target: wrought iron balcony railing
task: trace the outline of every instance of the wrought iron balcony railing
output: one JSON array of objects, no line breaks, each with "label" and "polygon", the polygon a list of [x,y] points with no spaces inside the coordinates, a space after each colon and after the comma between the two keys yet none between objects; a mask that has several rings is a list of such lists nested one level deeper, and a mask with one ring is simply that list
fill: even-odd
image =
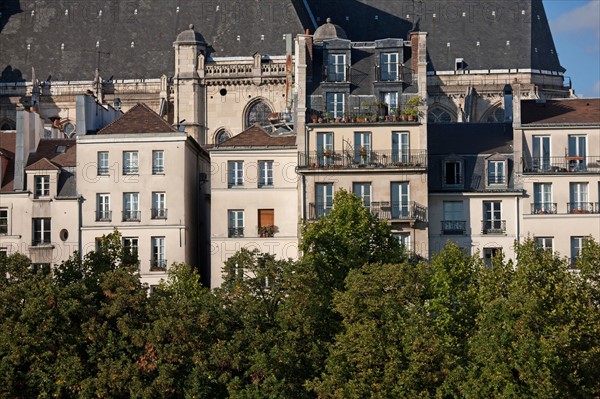
[{"label": "wrought iron balcony railing", "polygon": [[557,204],[555,203],[534,203],[532,204],[531,205],[531,214],[556,214],[557,212]]},{"label": "wrought iron balcony railing", "polygon": [[139,167],[137,166],[124,166],[123,169],[123,174],[126,175],[134,175],[139,173]]},{"label": "wrought iron balcony railing", "polygon": [[567,212],[571,214],[586,214],[595,213],[594,204],[595,203],[589,202],[570,202],[568,203],[567,204]]},{"label": "wrought iron balcony railing", "polygon": [[489,235],[498,234],[506,234],[506,220],[482,220],[482,234],[491,234]]},{"label": "wrought iron balcony railing", "polygon": [[501,185],[506,184],[506,176],[504,176],[488,175],[488,185]]},{"label": "wrought iron balcony railing", "polygon": [[150,271],[166,271],[167,269],[167,260],[163,258],[155,258],[150,261]]},{"label": "wrought iron balcony railing", "polygon": [[152,208],[152,219],[167,219],[167,209],[165,208]]},{"label": "wrought iron balcony railing", "polygon": [[299,153],[298,165],[300,169],[339,169],[362,168],[427,168],[427,150],[407,150],[403,151],[381,150],[366,150],[356,149],[354,150],[344,150],[340,152],[336,152],[331,150],[324,150],[305,152]]},{"label": "wrought iron balcony railing", "polygon": [[141,219],[141,211],[131,210],[126,210],[124,211],[123,212],[123,221],[140,221]]},{"label": "wrought iron balcony railing", "polygon": [[565,173],[600,173],[600,156],[554,156],[552,157],[524,157],[523,160],[525,173],[540,173],[544,174]]},{"label": "wrought iron balcony railing", "polygon": [[164,172],[164,166],[153,166],[152,171],[153,174],[163,174]]},{"label": "wrought iron balcony railing", "polygon": [[233,238],[240,237],[238,238],[244,237],[244,227],[231,227],[229,228],[228,229],[228,236],[229,238]]},{"label": "wrought iron balcony railing", "polygon": [[112,219],[112,211],[106,210],[99,210],[101,211],[96,211],[96,221],[109,221],[109,223]]},{"label": "wrought iron balcony railing", "polygon": [[447,221],[445,220],[441,222],[442,234],[447,235],[462,235],[466,234],[466,221],[459,221],[449,220]]},{"label": "wrought iron balcony railing", "polygon": [[316,202],[318,203],[309,203],[309,219],[314,220],[325,216],[330,212],[332,208],[332,204],[322,203]]},{"label": "wrought iron balcony railing", "polygon": [[[382,202],[372,202],[367,206],[375,215],[384,220],[396,220],[419,221],[427,222],[427,208],[413,201],[407,202],[384,201]],[[332,210],[332,205],[321,203],[309,203],[309,219],[317,219],[326,215]]]}]

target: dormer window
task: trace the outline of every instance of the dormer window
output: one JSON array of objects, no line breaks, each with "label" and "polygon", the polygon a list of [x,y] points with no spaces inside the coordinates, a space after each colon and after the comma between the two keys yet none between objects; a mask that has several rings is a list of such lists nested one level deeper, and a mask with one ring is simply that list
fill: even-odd
[{"label": "dormer window", "polygon": [[462,160],[446,160],[443,164],[443,186],[448,187],[455,188],[463,185],[463,164]]},{"label": "dormer window", "polygon": [[345,105],[344,107],[344,93],[326,93],[326,101],[327,111],[331,117],[335,118],[339,118],[343,117]]},{"label": "dormer window", "polygon": [[342,82],[346,81],[346,54],[329,54],[328,58],[327,71],[327,81],[332,82]]},{"label": "dormer window", "polygon": [[50,175],[38,175],[40,176],[35,176],[34,181],[35,187],[34,194],[36,198],[43,197],[48,197],[50,194]]},{"label": "dormer window", "polygon": [[506,162],[503,160],[490,160],[487,164],[487,181],[488,185],[506,185]]},{"label": "dormer window", "polygon": [[399,72],[398,53],[382,53],[380,61],[380,77],[381,81],[399,81]]}]

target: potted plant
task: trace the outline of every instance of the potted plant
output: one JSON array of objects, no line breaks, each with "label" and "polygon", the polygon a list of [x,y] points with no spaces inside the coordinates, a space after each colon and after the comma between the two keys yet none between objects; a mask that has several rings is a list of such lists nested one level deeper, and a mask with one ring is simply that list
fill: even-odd
[{"label": "potted plant", "polygon": [[323,152],[323,156],[327,158],[329,158],[333,156],[333,153],[331,149],[324,149]]},{"label": "potted plant", "polygon": [[328,124],[331,120],[331,114],[329,112],[325,112],[324,117],[325,120]]},{"label": "potted plant", "polygon": [[278,232],[278,227],[274,225],[267,225],[263,226],[259,226],[258,228],[258,232],[259,236],[264,238],[267,237],[274,237],[275,233]]},{"label": "potted plant", "polygon": [[406,106],[403,111],[409,121],[418,120],[420,115],[419,106],[424,105],[423,99],[419,96],[414,96],[407,101]]},{"label": "potted plant", "polygon": [[367,153],[367,148],[364,146],[360,146],[358,151],[360,156],[365,157],[366,157]]}]

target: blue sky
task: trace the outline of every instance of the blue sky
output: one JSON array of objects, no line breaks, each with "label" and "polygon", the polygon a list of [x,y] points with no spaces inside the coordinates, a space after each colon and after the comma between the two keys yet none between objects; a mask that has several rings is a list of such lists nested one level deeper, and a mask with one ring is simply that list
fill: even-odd
[{"label": "blue sky", "polygon": [[600,0],[542,0],[549,20],[560,61],[563,67],[567,69],[565,75],[571,77],[576,95],[586,97],[600,97]]}]

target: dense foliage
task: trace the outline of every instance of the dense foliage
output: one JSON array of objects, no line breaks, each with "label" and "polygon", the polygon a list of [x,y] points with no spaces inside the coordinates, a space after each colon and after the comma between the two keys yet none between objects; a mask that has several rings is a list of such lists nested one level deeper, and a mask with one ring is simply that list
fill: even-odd
[{"label": "dense foliage", "polygon": [[527,240],[516,247],[518,267],[497,257],[490,268],[451,243],[429,262],[411,260],[390,234],[389,226],[375,218],[354,196],[343,191],[336,195],[334,208],[327,217],[303,226],[302,260],[295,262],[244,249],[230,258],[224,267],[224,286],[212,291],[201,286],[198,273],[188,265],[172,265],[169,280],[151,293],[140,283],[135,259],[121,247],[118,232],[105,237],[98,250],[79,260],[78,255],[53,270],[33,269],[25,256],[15,254],[0,260],[0,397],[119,398],[595,398],[600,394],[600,245],[589,239],[578,262],[581,271],[570,270],[567,261]]}]

